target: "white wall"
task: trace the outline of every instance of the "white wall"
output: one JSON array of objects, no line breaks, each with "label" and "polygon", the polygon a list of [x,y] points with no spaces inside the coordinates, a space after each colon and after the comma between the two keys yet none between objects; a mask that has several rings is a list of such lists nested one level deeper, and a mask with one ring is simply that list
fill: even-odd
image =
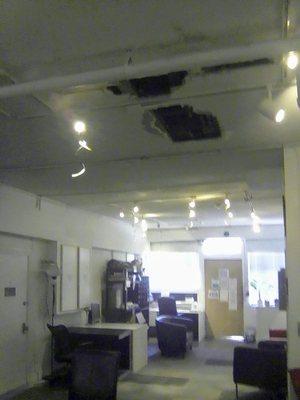
[{"label": "white wall", "polygon": [[[44,274],[41,270],[41,260],[46,259],[57,260],[58,249],[61,244],[68,244],[85,247],[91,249],[90,277],[91,301],[101,301],[101,286],[107,259],[112,256],[127,252],[141,254],[148,243],[142,237],[142,232],[134,231],[130,225],[123,222],[72,208],[61,203],[42,199],[41,208],[36,207],[36,196],[4,185],[0,185],[0,251],[13,254],[17,253],[28,256],[28,323],[29,327],[28,338],[28,383],[35,383],[40,380],[43,375],[49,372],[50,362],[50,335],[46,326],[50,319],[47,307],[47,293],[48,283]],[[79,311],[72,313],[62,314],[55,317],[55,323],[63,323],[67,325],[75,324],[85,320],[86,316],[84,312]],[[115,250],[115,255],[111,250],[100,250],[107,249]]]},{"label": "white wall", "polygon": [[[299,237],[300,215],[300,147],[284,148],[285,193],[286,213],[286,270],[288,281],[288,311],[287,315],[288,335],[288,368],[299,368],[300,364],[300,338],[298,334],[298,324],[300,320],[300,252]],[[295,394],[290,394],[290,398],[296,398]]]}]

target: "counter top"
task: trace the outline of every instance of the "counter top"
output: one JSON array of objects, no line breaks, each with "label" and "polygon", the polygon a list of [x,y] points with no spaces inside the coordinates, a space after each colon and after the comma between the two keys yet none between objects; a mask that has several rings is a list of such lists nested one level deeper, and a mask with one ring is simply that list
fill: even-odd
[{"label": "counter top", "polygon": [[105,329],[113,329],[128,330],[133,331],[141,329],[148,329],[148,328],[147,324],[127,323],[103,323],[99,322],[101,323],[89,324],[84,324],[72,325],[72,328],[79,328],[96,329],[100,329],[98,328]]},{"label": "counter top", "polygon": [[[180,314],[198,314],[201,312],[198,310],[190,310],[177,308],[177,312]],[[150,308],[149,311],[152,312],[157,312],[159,311],[158,308]]]}]

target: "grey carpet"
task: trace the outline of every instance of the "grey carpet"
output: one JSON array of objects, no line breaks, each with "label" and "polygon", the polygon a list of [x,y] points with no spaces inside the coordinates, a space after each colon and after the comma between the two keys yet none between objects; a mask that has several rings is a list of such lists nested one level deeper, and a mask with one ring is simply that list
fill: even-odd
[{"label": "grey carpet", "polygon": [[232,360],[220,359],[216,359],[212,358],[214,359],[206,359],[205,364],[207,365],[224,366],[229,366],[233,364],[233,362]]}]

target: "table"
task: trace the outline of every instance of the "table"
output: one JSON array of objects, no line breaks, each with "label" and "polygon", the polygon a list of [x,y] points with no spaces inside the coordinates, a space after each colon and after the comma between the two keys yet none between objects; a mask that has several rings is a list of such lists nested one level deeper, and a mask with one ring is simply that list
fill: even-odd
[{"label": "table", "polygon": [[148,326],[144,324],[114,323],[96,323],[98,324],[72,326],[68,328],[73,338],[82,341],[83,338],[95,342],[100,348],[108,350],[118,350],[121,354],[121,367],[125,369],[129,369],[135,372],[147,365],[148,359],[148,343],[147,336]]}]

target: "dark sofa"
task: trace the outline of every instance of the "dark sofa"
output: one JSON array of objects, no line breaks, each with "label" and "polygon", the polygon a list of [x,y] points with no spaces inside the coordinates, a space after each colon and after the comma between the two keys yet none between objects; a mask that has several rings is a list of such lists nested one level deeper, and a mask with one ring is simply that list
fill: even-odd
[{"label": "dark sofa", "polygon": [[193,321],[187,318],[176,316],[165,315],[161,315],[156,318],[156,324],[158,344],[160,351],[163,356],[184,356],[187,349],[192,349],[193,337]]},{"label": "dark sofa", "polygon": [[278,398],[285,398],[285,394],[287,389],[287,356],[284,348],[268,348],[261,345],[260,348],[236,347],[234,350],[233,373],[233,379],[236,386],[236,397],[238,400],[238,384],[243,384],[253,386],[269,391]]}]

